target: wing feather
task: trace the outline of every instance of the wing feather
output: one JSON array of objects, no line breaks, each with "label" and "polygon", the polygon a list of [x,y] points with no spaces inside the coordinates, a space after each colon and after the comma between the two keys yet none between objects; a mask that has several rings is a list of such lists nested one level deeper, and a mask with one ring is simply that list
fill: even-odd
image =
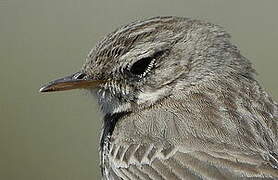
[{"label": "wing feather", "polygon": [[[128,147],[116,148],[119,149],[129,149],[125,151],[121,151],[125,154],[110,156],[111,170],[114,171],[114,175],[121,177],[121,179],[125,179],[156,180],[167,180],[169,179],[173,180],[194,179],[217,179],[221,180],[230,179],[245,179],[252,178],[256,179],[265,178],[278,178],[278,169],[273,168],[256,154],[247,156],[246,155],[244,161],[238,160],[245,156],[243,153],[232,154],[220,152],[198,151],[184,152],[180,149],[172,148],[173,153],[168,150],[157,148],[152,145],[133,145]],[[152,158],[147,158],[151,152],[152,154]],[[168,151],[166,155],[161,152]],[[152,151],[154,148],[156,152]]]}]

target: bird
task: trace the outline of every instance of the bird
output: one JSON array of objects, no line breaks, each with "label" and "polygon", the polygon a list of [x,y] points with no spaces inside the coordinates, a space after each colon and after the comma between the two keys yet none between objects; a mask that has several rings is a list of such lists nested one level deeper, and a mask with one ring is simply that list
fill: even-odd
[{"label": "bird", "polygon": [[136,21],[120,27],[103,38],[89,53],[81,70],[69,76],[52,81],[41,88],[40,92],[49,92],[76,89],[84,89],[95,97],[103,114],[103,126],[100,141],[100,168],[103,180],[172,180],[195,179],[278,179],[278,106],[271,96],[259,83],[256,78],[257,74],[249,60],[242,55],[238,47],[232,43],[230,34],[221,26],[202,20],[183,17],[167,16],[159,16]]}]

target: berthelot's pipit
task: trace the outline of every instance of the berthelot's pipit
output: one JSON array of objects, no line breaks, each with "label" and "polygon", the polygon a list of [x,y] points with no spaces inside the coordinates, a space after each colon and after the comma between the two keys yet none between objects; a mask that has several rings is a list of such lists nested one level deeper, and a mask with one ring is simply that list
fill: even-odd
[{"label": "berthelot's pipit", "polygon": [[109,34],[93,48],[87,57],[87,61],[80,71],[64,78],[52,82],[41,88],[41,92],[56,91],[80,88],[86,89],[95,94],[104,115],[104,123],[100,145],[101,167],[103,179],[214,179],[259,179],[263,178],[278,179],[278,106],[259,84],[250,63],[230,41],[230,36],[219,26],[198,20],[176,17],[157,17],[126,25]]}]

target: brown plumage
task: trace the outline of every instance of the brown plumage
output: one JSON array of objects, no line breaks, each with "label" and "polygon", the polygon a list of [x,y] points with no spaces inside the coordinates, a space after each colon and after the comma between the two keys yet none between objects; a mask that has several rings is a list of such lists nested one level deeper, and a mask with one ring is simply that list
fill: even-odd
[{"label": "brown plumage", "polygon": [[[176,17],[158,17],[132,23],[116,30],[103,39],[89,54],[87,60],[80,73],[70,77],[70,82],[76,82],[69,88],[77,88],[76,83],[89,84],[95,83],[87,88],[95,94],[104,114],[104,127],[101,140],[101,164],[103,179],[144,179],[148,180],[167,179],[270,179],[278,179],[278,106],[258,83],[250,63],[230,41],[230,36],[219,26],[202,21]],[[52,83],[42,89],[42,91],[52,91],[65,89],[64,80],[68,84],[69,80],[63,79]]]}]

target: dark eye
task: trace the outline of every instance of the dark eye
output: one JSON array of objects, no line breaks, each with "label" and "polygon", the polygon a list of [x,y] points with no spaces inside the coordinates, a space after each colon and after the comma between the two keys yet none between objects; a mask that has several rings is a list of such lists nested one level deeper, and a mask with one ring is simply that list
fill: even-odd
[{"label": "dark eye", "polygon": [[143,58],[134,63],[131,67],[130,70],[131,73],[138,76],[143,76],[149,71],[150,71],[154,64],[156,60],[160,58],[163,55],[164,51],[158,51],[158,52],[154,54],[155,55],[149,57]]},{"label": "dark eye", "polygon": [[145,73],[153,59],[153,57],[146,57],[148,58],[143,58],[134,63],[130,69],[130,72],[135,75],[140,75]]}]

